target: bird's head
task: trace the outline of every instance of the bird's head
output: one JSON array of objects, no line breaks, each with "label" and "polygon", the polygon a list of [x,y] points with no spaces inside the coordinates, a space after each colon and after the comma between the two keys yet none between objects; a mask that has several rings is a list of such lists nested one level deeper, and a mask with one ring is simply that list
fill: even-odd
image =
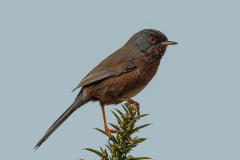
[{"label": "bird's head", "polygon": [[176,42],[172,41],[168,41],[168,38],[161,32],[157,30],[151,29],[145,29],[143,30],[142,30],[133,35],[130,39],[129,42],[134,44],[134,48],[136,49],[138,53],[142,54],[149,51],[153,49],[155,49],[159,48],[159,49],[163,48],[165,50],[162,52],[165,52],[167,46],[170,45],[179,44]]}]

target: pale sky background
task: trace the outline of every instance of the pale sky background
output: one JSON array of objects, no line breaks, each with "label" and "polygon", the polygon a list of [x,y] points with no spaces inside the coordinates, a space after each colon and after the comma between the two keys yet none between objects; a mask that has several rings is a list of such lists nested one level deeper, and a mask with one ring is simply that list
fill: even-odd
[{"label": "pale sky background", "polygon": [[[30,0],[0,1],[0,104],[1,108],[0,125],[0,160],[74,160],[78,158],[91,159],[100,159],[97,155],[81,149],[87,147],[97,149],[107,143],[108,138],[92,128],[98,127],[103,129],[103,123],[101,109],[98,103],[88,103],[78,110],[52,134],[50,138],[35,152],[33,148],[52,124],[72,103],[79,90],[71,92],[86,74],[96,66],[99,62],[119,48],[135,33],[143,29],[150,28],[159,30],[168,36],[168,39],[180,43],[174,46],[169,46],[165,55],[162,60],[157,74],[145,89],[133,99],[141,104],[141,113],[150,113],[151,115],[140,120],[138,124],[155,123],[149,127],[141,130],[136,136],[149,138],[131,152],[133,156],[149,156],[156,160],[240,160],[240,32],[240,8],[240,1],[234,0],[223,1],[215,0],[206,0],[196,1],[188,0],[156,1],[89,1],[71,0],[73,1],[51,0],[34,1]],[[116,123],[116,120],[110,111],[114,108],[122,109],[120,105],[106,107],[107,122]]]}]

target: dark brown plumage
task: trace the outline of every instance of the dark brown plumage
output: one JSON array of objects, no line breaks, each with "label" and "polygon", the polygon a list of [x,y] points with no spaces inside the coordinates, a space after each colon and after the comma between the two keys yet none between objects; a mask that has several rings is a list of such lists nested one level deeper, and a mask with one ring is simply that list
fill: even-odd
[{"label": "dark brown plumage", "polygon": [[105,129],[110,138],[111,134],[117,132],[114,130],[108,129],[106,121],[104,106],[112,104],[117,104],[126,101],[129,103],[135,103],[139,108],[139,103],[136,102],[129,98],[133,97],[144,89],[154,76],[158,69],[161,59],[165,52],[168,45],[177,44],[176,42],[170,42],[164,34],[159,31],[151,29],[145,29],[133,35],[125,45],[109,56],[100,63],[90,72],[83,79],[79,84],[73,91],[81,87],[82,87],[74,102],[55,122],[49,129],[43,137],[34,148],[37,149],[70,115],[77,109],[83,105],[90,101],[99,101],[102,108]]}]

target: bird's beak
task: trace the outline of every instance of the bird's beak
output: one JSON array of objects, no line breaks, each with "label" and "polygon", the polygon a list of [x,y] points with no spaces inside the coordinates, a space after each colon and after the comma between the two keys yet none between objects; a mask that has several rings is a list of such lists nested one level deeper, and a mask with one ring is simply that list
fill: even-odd
[{"label": "bird's beak", "polygon": [[157,44],[164,45],[174,45],[179,43],[172,41],[168,41],[166,42],[161,42]]}]

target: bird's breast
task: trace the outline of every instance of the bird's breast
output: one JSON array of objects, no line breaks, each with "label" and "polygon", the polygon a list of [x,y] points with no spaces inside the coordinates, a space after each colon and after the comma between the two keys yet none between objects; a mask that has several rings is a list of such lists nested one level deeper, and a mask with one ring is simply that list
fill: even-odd
[{"label": "bird's breast", "polygon": [[143,90],[145,88],[155,75],[158,69],[160,63],[160,59],[152,60],[150,61],[145,59],[140,62],[139,68],[138,68],[131,73],[128,73],[129,75],[130,80],[128,81],[133,80],[128,84],[125,85],[128,86],[129,91],[124,93],[123,97],[125,98],[129,98],[133,97]]}]

